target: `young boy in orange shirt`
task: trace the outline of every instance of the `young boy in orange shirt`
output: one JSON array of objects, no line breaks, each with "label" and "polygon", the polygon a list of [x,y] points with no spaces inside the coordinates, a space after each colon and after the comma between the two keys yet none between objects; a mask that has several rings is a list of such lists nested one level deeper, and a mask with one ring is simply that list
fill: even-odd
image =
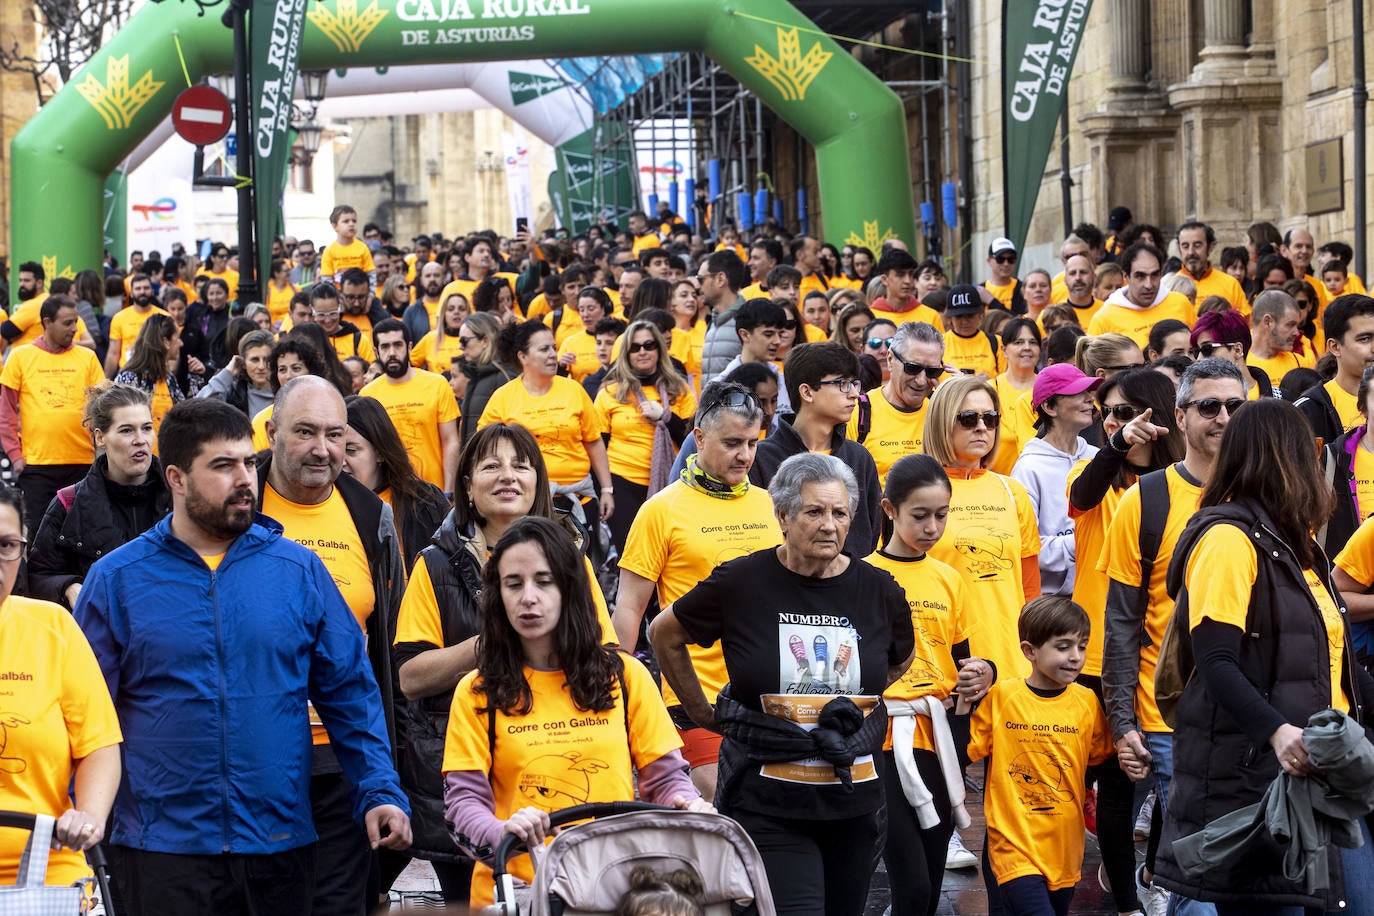
[{"label": "young boy in orange shirt", "polygon": [[1022,651],[1033,667],[1025,680],[1009,679],[996,683],[975,712],[971,723],[970,760],[988,758],[985,797],[987,832],[983,870],[990,898],[1001,898],[1009,912],[1066,914],[1080,876],[1084,847],[1084,801],[1086,768],[1108,759],[1114,748],[1102,708],[1091,690],[1075,683],[1083,664],[1091,627],[1086,611],[1066,597],[1042,595],[1024,606],[1018,624]]},{"label": "young boy in orange shirt", "polygon": [[348,269],[356,267],[368,272],[369,280],[368,288],[376,287],[376,274],[370,248],[357,238],[358,211],[348,205],[339,205],[334,208],[330,215],[330,222],[337,235],[336,240],[325,248],[321,254],[320,265],[321,276],[332,280],[336,285],[340,284],[343,273]]}]

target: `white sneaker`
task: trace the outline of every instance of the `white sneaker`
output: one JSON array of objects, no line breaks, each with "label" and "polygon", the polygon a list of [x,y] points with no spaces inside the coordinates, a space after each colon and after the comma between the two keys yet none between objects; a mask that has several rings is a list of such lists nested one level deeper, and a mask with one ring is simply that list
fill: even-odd
[{"label": "white sneaker", "polygon": [[1143,864],[1135,870],[1135,882],[1138,897],[1142,905],[1143,911],[1147,916],[1167,916],[1170,895],[1168,891],[1151,883],[1146,884],[1143,880]]},{"label": "white sneaker", "polygon": [[1134,839],[1138,841],[1147,839],[1150,833],[1154,808],[1157,800],[1156,789],[1151,789],[1147,795],[1136,818],[1133,830]]},{"label": "white sneaker", "polygon": [[975,854],[966,848],[957,830],[952,834],[947,850],[946,869],[964,869],[975,868],[978,860]]}]

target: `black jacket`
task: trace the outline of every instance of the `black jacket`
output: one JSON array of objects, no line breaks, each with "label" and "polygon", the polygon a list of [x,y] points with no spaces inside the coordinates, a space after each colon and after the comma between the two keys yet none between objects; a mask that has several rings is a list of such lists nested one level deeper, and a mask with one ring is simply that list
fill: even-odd
[{"label": "black jacket", "polygon": [[[882,495],[874,460],[865,447],[844,437],[842,425],[836,427],[831,436],[830,453],[845,463],[853,472],[857,481],[859,499],[843,550],[856,558],[867,557],[876,549],[881,530],[881,505]],[[755,461],[749,472],[749,479],[754,485],[766,488],[781,465],[787,458],[808,452],[806,446],[788,421],[779,420],[775,431],[758,445]]]},{"label": "black jacket", "polygon": [[[340,472],[334,484],[342,498],[364,547],[374,589],[374,608],[365,628],[369,658],[383,698],[383,706],[394,755],[396,736],[396,705],[399,691],[389,651],[405,586],[404,566],[391,508],[369,489],[345,472]],[[261,512],[263,495],[267,487],[273,452],[266,450],[258,454],[258,480],[257,509]]]},{"label": "black jacket", "polygon": [[[420,858],[454,862],[462,857],[449,835],[444,815],[442,761],[453,690],[436,695],[415,700],[402,699],[399,711],[398,769],[402,784],[410,800],[413,840],[410,852]],[[430,544],[420,552],[419,559],[429,575],[441,617],[444,649],[477,635],[481,627],[480,599],[482,572],[478,557],[487,550],[474,528],[459,532],[453,512],[447,514]],[[400,643],[392,649],[395,669],[422,653],[437,648],[427,643]]]},{"label": "black jacket", "polygon": [[448,501],[440,490],[432,484],[422,482],[426,497],[415,502],[405,514],[399,529],[402,553],[407,576],[420,552],[431,543],[450,509]]},{"label": "black jacket", "polygon": [[147,483],[136,488],[116,484],[108,479],[108,458],[103,454],[97,457],[86,477],[72,487],[64,488],[51,501],[35,534],[29,557],[29,592],[32,596],[67,606],[65,591],[72,584],[82,582],[96,560],[140,535],[170,511],[171,499],[164,482],[162,468],[157,458],[153,457]]},{"label": "black jacket", "polygon": [[[1256,549],[1259,566],[1239,652],[1240,671],[1266,702],[1268,715],[1237,721],[1209,687],[1204,671],[1191,679],[1178,702],[1173,740],[1173,779],[1155,876],[1162,886],[1191,898],[1205,901],[1334,908],[1283,877],[1283,848],[1267,834],[1257,840],[1242,866],[1215,868],[1197,879],[1186,879],[1173,856],[1173,842],[1242,807],[1258,802],[1281,768],[1267,740],[1282,720],[1302,728],[1312,714],[1330,706],[1331,695],[1328,637],[1322,615],[1306,583],[1297,555],[1276,533],[1277,527],[1259,504],[1246,500],[1200,510],[1190,521],[1173,554],[1167,579],[1170,594],[1187,601],[1183,581],[1189,556],[1204,532],[1221,523],[1239,527]],[[1364,703],[1370,700],[1368,675],[1354,663],[1347,624],[1342,686],[1351,704],[1350,716],[1365,725]],[[1339,854],[1329,856],[1332,869],[1331,902],[1339,900],[1344,891]],[[1323,578],[1345,617],[1344,605],[1322,569]]]},{"label": "black jacket", "polygon": [[183,355],[196,357],[205,365],[205,377],[209,378],[227,365],[231,356],[225,348],[225,332],[231,316],[229,308],[216,311],[211,309],[202,301],[189,306],[182,331]]},{"label": "black jacket", "polygon": [[1312,427],[1315,436],[1326,443],[1331,443],[1343,434],[1344,428],[1339,414],[1323,384],[1316,385],[1304,392],[1294,405],[1308,420]]},{"label": "black jacket", "polygon": [[468,384],[464,393],[460,413],[461,421],[460,425],[461,441],[466,443],[477,429],[482,412],[495,391],[519,374],[506,368],[496,361],[482,365],[474,365],[465,360],[460,363],[463,372],[468,378]]}]

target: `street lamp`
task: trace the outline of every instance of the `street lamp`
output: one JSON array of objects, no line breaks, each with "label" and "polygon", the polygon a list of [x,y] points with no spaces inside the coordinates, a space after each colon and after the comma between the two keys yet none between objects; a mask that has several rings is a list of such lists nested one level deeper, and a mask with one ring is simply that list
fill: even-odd
[{"label": "street lamp", "polygon": [[313,120],[319,106],[325,95],[327,81],[329,70],[314,70],[312,71],[301,71],[301,76],[304,97],[310,105],[310,120]]},{"label": "street lamp", "polygon": [[302,164],[309,164],[319,149],[324,129],[322,125],[312,119],[305,123],[301,124],[295,128],[303,151]]}]

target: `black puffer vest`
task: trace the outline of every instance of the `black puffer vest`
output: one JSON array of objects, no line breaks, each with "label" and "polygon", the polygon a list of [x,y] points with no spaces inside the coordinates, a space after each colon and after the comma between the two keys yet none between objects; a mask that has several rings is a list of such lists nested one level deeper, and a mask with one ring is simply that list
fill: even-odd
[{"label": "black puffer vest", "polygon": [[[1284,879],[1282,872],[1283,848],[1266,835],[1236,869],[1212,868],[1200,879],[1185,878],[1172,855],[1173,842],[1242,807],[1256,803],[1281,769],[1268,743],[1256,743],[1209,692],[1202,678],[1194,676],[1179,699],[1173,742],[1173,779],[1155,874],[1162,886],[1193,899],[1216,902],[1242,902],[1337,909],[1345,894],[1340,855],[1329,855],[1331,874],[1330,901],[1307,896],[1299,884]],[[1240,527],[1257,550],[1258,568],[1239,656],[1241,670],[1269,704],[1290,723],[1302,728],[1313,713],[1331,706],[1330,650],[1324,622],[1294,551],[1276,534],[1277,527],[1258,504],[1246,500],[1200,510],[1190,521],[1175,550],[1168,574],[1168,592],[1185,601],[1184,577],[1190,553],[1204,532],[1221,523]],[[1341,684],[1351,704],[1350,716],[1364,724],[1362,703],[1347,647]],[[1318,571],[1345,617],[1344,604],[1327,578],[1326,563],[1318,551]],[[1350,645],[1347,622],[1345,644]]]},{"label": "black puffer vest", "polygon": [[[453,690],[421,699],[404,701],[399,712],[400,752],[399,776],[412,805],[412,854],[429,860],[454,861],[462,858],[449,835],[444,816],[442,761]],[[417,562],[425,564],[440,612],[444,647],[453,646],[477,634],[481,628],[480,598],[482,571],[470,546],[475,532],[459,533],[453,512],[448,514],[433,537],[433,543],[420,552]],[[409,656],[397,656],[397,668]]]}]

